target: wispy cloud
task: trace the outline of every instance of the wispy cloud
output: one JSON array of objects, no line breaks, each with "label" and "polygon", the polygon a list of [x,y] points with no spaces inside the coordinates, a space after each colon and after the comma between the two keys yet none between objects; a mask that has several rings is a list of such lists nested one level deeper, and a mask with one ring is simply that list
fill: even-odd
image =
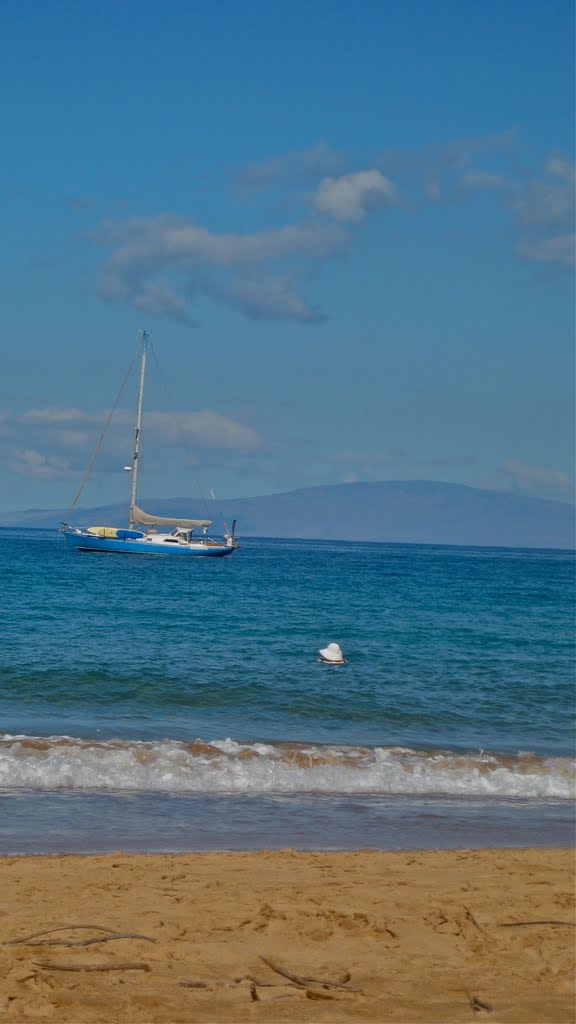
[{"label": "wispy cloud", "polygon": [[574,481],[566,474],[559,471],[537,466],[530,465],[516,459],[509,459],[503,466],[503,474],[508,488],[517,491],[534,496],[570,500],[574,501]]},{"label": "wispy cloud", "polygon": [[391,449],[381,452],[371,452],[355,450],[347,450],[334,453],[330,460],[336,470],[339,482],[348,483],[354,482],[379,480],[389,478],[391,474],[396,474],[405,454],[401,449]]},{"label": "wispy cloud", "polygon": [[516,251],[528,260],[555,265],[561,268],[571,268],[575,262],[575,172],[574,161],[555,152],[550,157],[543,172],[517,187],[513,192],[511,206],[520,235]]},{"label": "wispy cloud", "polygon": [[513,208],[519,223],[526,225],[564,225],[574,219],[574,205],[575,173],[574,163],[560,154],[554,153],[549,158],[545,167],[537,176],[533,176],[524,184],[519,185],[514,195]]},{"label": "wispy cloud", "polygon": [[[192,325],[185,303],[185,298],[198,293],[235,305],[246,314],[258,318],[286,317],[304,321],[314,321],[319,318],[318,311],[301,296],[294,283],[301,277],[303,266],[310,265],[340,250],[346,241],[338,226],[321,223],[303,223],[263,232],[218,234],[184,219],[166,215],[106,222],[90,236],[94,244],[112,249],[99,288],[102,298],[120,300],[159,315],[167,315]],[[275,267],[284,269],[282,278],[270,271]]]},{"label": "wispy cloud", "polygon": [[235,181],[257,190],[273,187],[285,197],[284,214],[297,203],[298,221],[251,231],[216,232],[190,219],[170,213],[105,221],[88,236],[90,242],[108,253],[98,287],[99,296],[195,327],[191,310],[198,295],[235,308],[244,315],[257,320],[286,319],[310,324],[323,320],[325,313],[306,295],[320,267],[348,248],[361,230],[364,221],[391,207],[409,210],[411,219],[434,204],[441,215],[443,204],[472,202],[479,193],[490,193],[511,225],[513,247],[520,258],[562,269],[574,262],[574,162],[563,154],[551,153],[544,167],[530,172],[518,156],[520,141],[516,132],[510,131],[483,137],[462,139],[420,151],[385,150],[361,162],[331,149],[324,143],[242,168]]},{"label": "wispy cloud", "polygon": [[291,319],[312,323],[324,320],[326,316],[320,309],[307,303],[298,293],[295,276],[287,275],[281,278],[239,278],[226,285],[214,284],[210,290],[211,295],[239,309],[248,316],[256,320]]},{"label": "wispy cloud", "polygon": [[[254,429],[231,418],[210,410],[195,411],[183,410],[171,412],[151,410],[143,413],[143,428],[149,435],[152,442],[176,443],[183,434],[192,442],[213,447],[236,448],[254,448],[262,445],[262,438]],[[63,423],[73,424],[79,428],[91,427],[93,436],[97,426],[103,426],[108,414],[102,411],[88,413],[74,408],[48,407],[30,410],[12,419],[15,431],[22,425],[35,425],[41,429],[44,437],[49,426],[59,426]],[[115,412],[111,425],[112,430],[116,427],[134,426],[134,411],[120,408]],[[79,434],[78,430],[58,430],[53,435],[68,439],[72,438],[75,445]],[[91,436],[87,431],[83,436]]]},{"label": "wispy cloud", "polygon": [[254,191],[281,186],[301,187],[329,175],[336,174],[345,168],[346,158],[344,153],[334,150],[322,141],[316,145],[300,151],[294,151],[259,162],[254,162],[246,165],[235,172],[232,178],[233,184],[249,191]]},{"label": "wispy cloud", "polygon": [[33,408],[17,416],[13,416],[9,413],[4,414],[7,421],[11,420],[21,424],[39,424],[43,425],[52,424],[88,422],[98,422],[99,414],[88,414],[76,408],[68,407],[49,406],[41,408]]},{"label": "wispy cloud", "polygon": [[462,176],[462,182],[464,186],[471,189],[494,190],[499,190],[510,188],[510,182],[505,176],[485,171],[480,171],[468,170]]},{"label": "wispy cloud", "polygon": [[[85,469],[107,417],[107,412],[87,412],[74,408],[49,406],[31,409],[19,414],[2,413],[3,428],[0,438],[0,466],[17,475],[48,479],[64,479]],[[166,455],[178,447],[186,449],[189,463],[196,461],[190,451],[209,451],[212,458],[220,458],[233,451],[238,458],[257,452],[265,445],[262,436],[251,426],[212,410],[166,412],[153,409],[143,415],[143,428],[147,451],[153,460]],[[118,408],[107,432],[105,444],[96,471],[119,471],[132,452],[134,413],[130,410]]]},{"label": "wispy cloud", "polygon": [[108,270],[101,282],[99,288],[99,295],[106,300],[125,302],[146,313],[170,318],[185,324],[190,327],[197,326],[196,322],[190,317],[184,300],[179,298],[175,290],[165,281],[146,281],[141,274],[138,280],[132,279],[127,267],[128,272],[126,276],[122,273]]},{"label": "wispy cloud", "polygon": [[183,437],[190,443],[217,448],[237,450],[250,450],[258,448],[263,444],[263,439],[254,429],[216,412],[208,410],[194,412],[150,412],[143,415],[143,430],[152,438],[176,444]]},{"label": "wispy cloud", "polygon": [[46,480],[61,480],[69,478],[75,475],[75,471],[68,460],[58,456],[44,453],[28,448],[16,448],[13,457],[8,463],[6,467],[9,471],[17,475]]},{"label": "wispy cloud", "polygon": [[560,269],[573,267],[575,259],[575,169],[573,160],[559,153],[551,153],[543,167],[530,170],[515,159],[507,159],[510,154],[503,148],[494,153],[489,150],[487,156],[497,157],[497,169],[470,165],[467,157],[463,165],[458,161],[455,168],[450,162],[440,166],[449,171],[448,175],[441,171],[438,175],[436,201],[442,198],[446,201],[456,200],[461,202],[467,193],[492,192],[510,218],[515,251],[524,259],[555,266]]},{"label": "wispy cloud", "polygon": [[519,139],[515,131],[506,131],[486,136],[460,138],[452,141],[428,146],[422,149],[389,148],[380,152],[374,161],[374,165],[401,185],[404,196],[417,206],[423,201],[438,203],[449,203],[455,200],[462,201],[467,191],[477,187],[486,187],[491,189],[504,184],[519,145]]},{"label": "wispy cloud", "polygon": [[554,265],[567,269],[575,265],[575,234],[569,234],[550,238],[532,239],[524,239],[518,243],[517,250],[520,254],[530,261]]}]

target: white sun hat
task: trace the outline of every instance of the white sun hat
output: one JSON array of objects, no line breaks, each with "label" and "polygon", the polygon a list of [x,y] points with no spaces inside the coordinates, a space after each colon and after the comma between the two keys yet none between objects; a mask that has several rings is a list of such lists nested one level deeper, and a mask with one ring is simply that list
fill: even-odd
[{"label": "white sun hat", "polygon": [[318,650],[323,660],[336,663],[345,661],[342,651],[339,645],[333,642],[329,644],[326,648]]}]

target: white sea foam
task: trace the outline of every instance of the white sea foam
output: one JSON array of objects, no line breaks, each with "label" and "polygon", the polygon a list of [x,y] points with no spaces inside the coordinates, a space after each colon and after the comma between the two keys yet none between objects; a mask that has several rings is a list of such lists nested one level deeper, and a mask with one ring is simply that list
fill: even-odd
[{"label": "white sea foam", "polygon": [[151,742],[82,740],[63,736],[55,737],[5,736],[0,739],[0,788],[12,790],[143,791],[172,793],[309,794],[440,795],[505,799],[574,799],[574,763],[568,758],[543,758],[529,754],[498,756],[485,753],[464,754],[448,751],[424,751],[401,747],[352,747],[305,744],[240,743],[230,739],[189,743],[167,740]]}]

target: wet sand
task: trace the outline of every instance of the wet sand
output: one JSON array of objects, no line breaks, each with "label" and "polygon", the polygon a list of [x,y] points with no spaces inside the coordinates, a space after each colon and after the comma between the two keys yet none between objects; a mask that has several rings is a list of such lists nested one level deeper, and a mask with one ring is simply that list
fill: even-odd
[{"label": "wet sand", "polygon": [[6,857],[0,860],[1,1021],[59,1021],[77,1024],[140,1024],[188,1022],[344,1022],[518,1022],[532,1024],[574,1021],[574,854],[570,850],[517,849],[468,851],[303,853],[290,850],[207,854]]}]

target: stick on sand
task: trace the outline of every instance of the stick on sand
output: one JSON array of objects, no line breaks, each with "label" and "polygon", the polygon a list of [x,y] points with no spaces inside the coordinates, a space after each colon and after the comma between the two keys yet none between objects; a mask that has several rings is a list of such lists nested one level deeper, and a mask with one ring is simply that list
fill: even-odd
[{"label": "stick on sand", "polygon": [[97,964],[72,964],[54,963],[46,961],[32,961],[33,965],[48,970],[75,971],[79,972],[84,971],[97,971],[136,970],[151,971],[150,965],[146,963],[119,963]]}]

